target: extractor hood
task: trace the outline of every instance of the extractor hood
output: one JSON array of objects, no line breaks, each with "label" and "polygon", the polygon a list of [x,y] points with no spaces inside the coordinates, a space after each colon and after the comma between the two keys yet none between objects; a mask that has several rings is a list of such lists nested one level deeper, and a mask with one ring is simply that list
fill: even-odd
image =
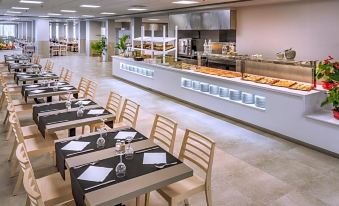
[{"label": "extractor hood", "polygon": [[178,30],[225,30],[236,29],[236,10],[217,10],[215,11],[200,12],[194,13],[179,14],[169,15],[169,27],[174,29],[175,26],[178,26]]}]

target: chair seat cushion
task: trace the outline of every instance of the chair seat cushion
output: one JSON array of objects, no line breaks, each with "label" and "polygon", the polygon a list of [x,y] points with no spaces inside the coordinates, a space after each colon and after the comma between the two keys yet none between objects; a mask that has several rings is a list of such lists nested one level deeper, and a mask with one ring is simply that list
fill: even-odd
[{"label": "chair seat cushion", "polygon": [[37,136],[38,136],[40,135],[40,131],[39,131],[37,126],[35,125],[31,125],[27,126],[23,126],[21,127],[24,138],[31,138]]},{"label": "chair seat cushion", "polygon": [[166,186],[158,190],[157,190],[161,195],[165,197],[165,199],[174,199],[179,202],[187,198],[188,197],[192,196],[192,195],[205,190],[205,183],[203,179],[195,175],[193,175],[193,176],[180,181]]}]

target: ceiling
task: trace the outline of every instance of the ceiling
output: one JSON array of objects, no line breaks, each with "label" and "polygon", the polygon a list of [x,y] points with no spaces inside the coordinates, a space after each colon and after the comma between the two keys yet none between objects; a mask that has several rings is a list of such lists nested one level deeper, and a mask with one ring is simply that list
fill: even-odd
[{"label": "ceiling", "polygon": [[[22,22],[33,17],[46,16],[50,13],[55,13],[62,14],[59,16],[49,16],[54,19],[64,19],[93,18],[91,17],[81,15],[88,15],[93,16],[96,18],[126,18],[126,15],[136,15],[141,14],[152,16],[156,15],[155,12],[160,11],[174,12],[184,8],[193,7],[201,7],[209,5],[218,5],[222,3],[229,3],[229,7],[236,6],[243,6],[255,4],[284,2],[289,1],[298,1],[296,0],[195,0],[200,3],[188,5],[176,4],[171,2],[178,0],[39,0],[45,3],[39,4],[31,4],[19,3],[20,0],[0,0],[0,15],[7,15],[0,18],[4,20],[13,19],[15,17],[19,17]],[[126,10],[136,5],[139,6],[145,6],[146,11],[132,11]],[[79,6],[83,4],[88,4],[101,6],[98,8],[84,8]],[[20,10],[12,9],[12,7],[25,7],[30,8],[27,10]],[[115,15],[107,15],[99,14],[102,12],[112,12],[117,14]],[[59,10],[75,10],[75,13],[64,13]],[[8,11],[18,11],[23,13],[17,14],[9,14]],[[225,5],[219,5],[222,6],[225,8]],[[162,17],[158,18],[162,20]]]}]

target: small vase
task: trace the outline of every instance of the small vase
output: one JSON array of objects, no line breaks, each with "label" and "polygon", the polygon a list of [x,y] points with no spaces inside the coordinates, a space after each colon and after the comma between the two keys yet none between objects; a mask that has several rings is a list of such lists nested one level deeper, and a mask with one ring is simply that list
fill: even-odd
[{"label": "small vase", "polygon": [[328,90],[330,90],[337,86],[337,84],[333,82],[322,81],[322,85],[323,89]]},{"label": "small vase", "polygon": [[335,119],[339,120],[339,110],[335,109],[331,110],[333,111],[333,115]]}]

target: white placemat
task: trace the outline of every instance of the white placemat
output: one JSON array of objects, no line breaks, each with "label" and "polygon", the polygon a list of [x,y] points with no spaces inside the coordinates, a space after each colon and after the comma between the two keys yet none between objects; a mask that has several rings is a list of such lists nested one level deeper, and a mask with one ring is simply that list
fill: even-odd
[{"label": "white placemat", "polygon": [[39,85],[29,85],[25,87],[29,88],[33,88],[41,86]]},{"label": "white placemat", "polygon": [[62,148],[60,149],[64,150],[77,151],[82,151],[89,143],[90,145],[90,142],[76,141],[72,141],[70,142]]},{"label": "white placemat", "polygon": [[113,169],[111,168],[100,167],[94,166],[90,166],[90,167],[78,177],[78,179],[83,180],[97,182],[103,182],[108,175]]},{"label": "white placemat", "polygon": [[168,162],[166,160],[166,153],[144,153],[143,164],[159,164]]},{"label": "white placemat", "polygon": [[104,111],[104,109],[93,109],[89,111],[88,114],[91,115],[102,114]]},{"label": "white placemat", "polygon": [[31,92],[31,93],[35,93],[35,94],[44,92],[46,90],[34,90],[32,91]]},{"label": "white placemat", "polygon": [[88,105],[88,104],[92,102],[90,101],[86,101],[82,100],[80,101],[79,101],[75,104],[78,104],[82,103],[82,105]]},{"label": "white placemat", "polygon": [[59,88],[62,90],[70,90],[74,87],[61,87],[63,88]]},{"label": "white placemat", "polygon": [[126,139],[126,137],[131,136],[133,136],[133,139],[137,133],[138,132],[129,132],[121,131],[123,132],[119,132],[114,138],[115,139]]}]

